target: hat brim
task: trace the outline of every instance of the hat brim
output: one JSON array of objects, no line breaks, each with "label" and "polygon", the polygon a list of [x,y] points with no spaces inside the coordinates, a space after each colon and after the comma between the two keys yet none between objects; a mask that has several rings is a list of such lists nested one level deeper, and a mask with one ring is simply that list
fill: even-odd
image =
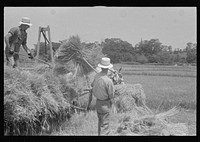
[{"label": "hat brim", "polygon": [[107,66],[101,65],[103,64],[98,64],[98,67],[103,68],[112,68],[114,66],[111,64]]},{"label": "hat brim", "polygon": [[29,23],[25,23],[20,21],[19,23],[22,24],[32,26],[31,22],[29,25]]}]

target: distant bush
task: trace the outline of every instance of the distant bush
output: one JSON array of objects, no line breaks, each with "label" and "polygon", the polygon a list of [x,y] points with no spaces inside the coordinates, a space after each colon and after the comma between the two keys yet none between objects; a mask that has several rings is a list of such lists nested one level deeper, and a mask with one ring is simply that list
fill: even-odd
[{"label": "distant bush", "polygon": [[138,57],[137,55],[137,62],[142,63],[140,64],[148,63],[148,58],[147,57],[143,55],[139,55]]}]

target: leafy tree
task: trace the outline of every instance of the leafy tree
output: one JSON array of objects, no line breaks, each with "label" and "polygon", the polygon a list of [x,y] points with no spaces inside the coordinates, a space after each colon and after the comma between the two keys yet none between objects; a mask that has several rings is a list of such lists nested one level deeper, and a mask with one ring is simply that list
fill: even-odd
[{"label": "leafy tree", "polygon": [[142,63],[140,64],[148,63],[148,59],[145,55],[141,54],[143,55],[137,54],[137,62]]},{"label": "leafy tree", "polygon": [[[172,58],[170,58],[170,54],[172,53],[172,48],[171,46],[163,45],[162,44],[159,40],[160,39],[149,39],[151,40],[146,40],[142,41],[134,46],[136,47],[134,48],[136,53],[142,55],[146,57],[149,63],[168,63],[172,62]],[[144,58],[143,56],[142,58]]]},{"label": "leafy tree", "polygon": [[172,46],[168,46],[168,50],[171,55],[172,52]]},{"label": "leafy tree", "polygon": [[194,43],[188,42],[186,48],[187,55],[186,60],[188,63],[196,63],[196,47],[197,47],[196,43],[192,44]]},{"label": "leafy tree", "polygon": [[156,57],[157,61],[156,59],[157,63],[170,63],[170,53],[167,51],[160,51],[157,55],[157,59]]},{"label": "leafy tree", "polygon": [[158,52],[162,51],[163,46],[161,46],[162,44],[163,43],[159,42],[159,39],[152,39],[148,41],[148,40],[141,41],[139,44],[136,44],[135,49],[137,52],[137,53],[145,55],[147,57],[151,56],[158,53]]},{"label": "leafy tree", "polygon": [[102,50],[103,54],[106,54],[111,60],[111,62],[116,63],[128,61],[132,61],[132,59],[134,55],[134,49],[132,45],[126,41],[124,41],[118,38],[114,38],[108,39],[108,38],[106,39],[101,43],[103,48]]},{"label": "leafy tree", "polygon": [[158,62],[158,58],[157,60],[158,56],[154,54],[152,56],[151,54],[148,58],[148,62],[151,63],[157,63]]}]

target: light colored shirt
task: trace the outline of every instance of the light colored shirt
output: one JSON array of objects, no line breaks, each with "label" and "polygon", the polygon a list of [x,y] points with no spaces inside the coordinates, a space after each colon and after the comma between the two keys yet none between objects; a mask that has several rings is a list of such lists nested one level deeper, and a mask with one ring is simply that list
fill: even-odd
[{"label": "light colored shirt", "polygon": [[92,84],[92,88],[93,86],[92,90],[95,97],[100,100],[112,99],[114,96],[114,86],[112,81],[107,75],[103,74],[101,72],[96,75]]},{"label": "light colored shirt", "polygon": [[[20,27],[13,27],[15,28],[11,28],[9,32],[12,36],[11,36],[9,40],[9,44],[10,44],[13,49],[14,47],[14,51],[16,52],[19,52],[21,44],[22,46],[23,44],[23,48],[25,44],[26,46],[27,40],[27,32],[25,31],[20,29]],[[28,50],[26,49],[25,49],[26,51]]]}]

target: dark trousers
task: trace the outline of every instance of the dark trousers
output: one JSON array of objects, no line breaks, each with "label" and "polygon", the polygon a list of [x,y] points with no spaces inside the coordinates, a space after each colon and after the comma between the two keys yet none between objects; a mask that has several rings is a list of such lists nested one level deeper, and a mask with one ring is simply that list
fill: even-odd
[{"label": "dark trousers", "polygon": [[9,50],[6,46],[5,50],[6,60],[6,65],[7,65],[11,67],[17,67],[19,63],[19,55],[18,54],[14,54],[14,55],[9,54]]},{"label": "dark trousers", "polygon": [[109,120],[111,108],[111,104],[110,100],[108,100],[102,101],[97,99],[96,104],[96,108],[98,119],[98,135],[108,135],[110,131],[109,128],[109,121],[111,120]]}]

